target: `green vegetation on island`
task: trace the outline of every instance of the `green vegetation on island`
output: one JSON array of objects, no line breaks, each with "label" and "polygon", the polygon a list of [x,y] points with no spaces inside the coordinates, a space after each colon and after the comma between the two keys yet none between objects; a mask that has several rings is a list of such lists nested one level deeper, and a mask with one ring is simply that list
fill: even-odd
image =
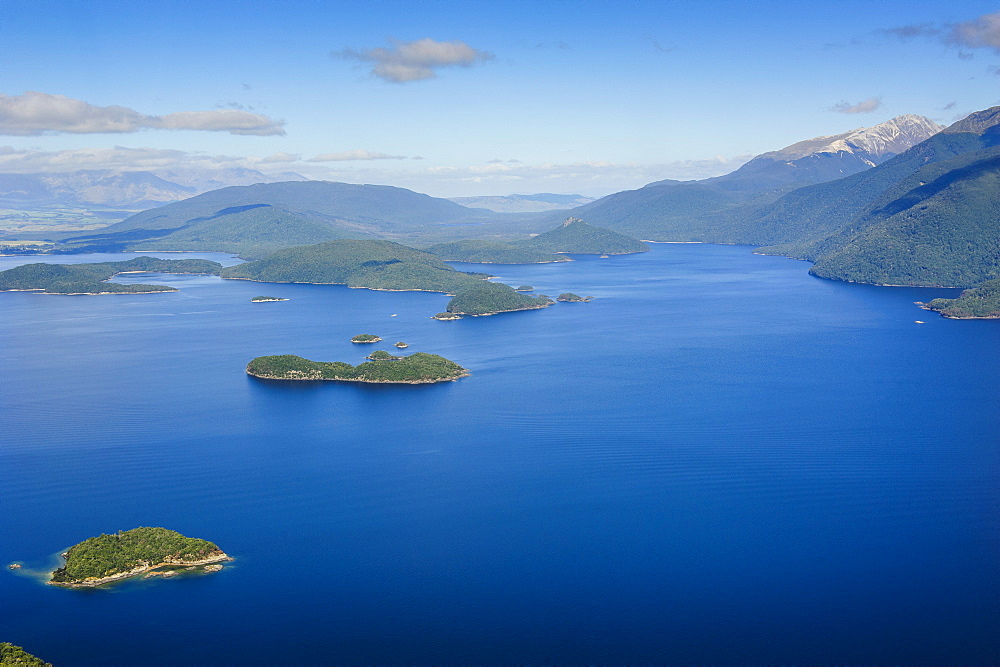
[{"label": "green vegetation on island", "polygon": [[607,229],[589,224],[578,218],[569,217],[559,227],[524,241],[515,242],[520,247],[557,253],[613,255],[637,253],[649,251],[649,247],[638,239]]},{"label": "green vegetation on island", "polygon": [[376,335],[372,334],[359,334],[352,337],[351,342],[354,343],[374,343],[382,341],[382,338]]},{"label": "green vegetation on island", "polygon": [[529,285],[522,285],[516,288],[515,287],[515,291],[522,292],[529,292],[534,290],[533,286]]},{"label": "green vegetation on island", "polygon": [[315,283],[320,284],[343,284],[351,287],[390,290],[433,291],[451,293],[466,286],[480,282],[486,276],[456,271],[436,256],[389,241],[377,240],[340,240],[308,246],[289,248],[274,253],[262,259],[226,268],[221,272],[222,278],[272,282]]},{"label": "green vegetation on island", "polygon": [[461,315],[454,313],[445,312],[441,312],[434,315],[432,318],[441,321],[446,321],[457,320],[462,319]]},{"label": "green vegetation on island", "polygon": [[399,341],[394,344],[395,346],[396,347],[401,349],[409,347],[409,345],[403,341]]},{"label": "green vegetation on island", "polygon": [[368,355],[366,359],[373,361],[381,361],[400,360],[404,358],[404,357],[397,356],[383,350],[377,350]]},{"label": "green vegetation on island", "polygon": [[956,298],[938,298],[922,305],[925,309],[938,312],[946,317],[958,319],[1000,319],[1000,278],[984,282],[980,287],[965,290]]},{"label": "green vegetation on island", "polygon": [[37,291],[53,294],[90,294],[139,293],[177,291],[174,287],[143,284],[120,284],[103,282],[113,277],[125,273],[138,273],[203,274],[218,275],[222,268],[220,263],[200,259],[168,260],[142,256],[126,261],[97,263],[63,264],[36,263],[23,265],[0,272],[0,291]]},{"label": "green vegetation on island", "polygon": [[254,359],[247,365],[246,372],[252,376],[265,379],[301,381],[322,380],[371,383],[423,384],[455,380],[469,374],[468,370],[449,360],[437,355],[418,353],[403,357],[397,357],[386,352],[377,352],[370,356],[370,360],[356,366],[343,362],[316,362],[294,355],[263,356]]},{"label": "green vegetation on island", "polygon": [[573,293],[563,293],[558,296],[556,300],[560,302],[588,302],[595,298],[591,296],[583,297]]},{"label": "green vegetation on island", "polygon": [[251,299],[251,302],[257,303],[262,302],[287,301],[289,299],[285,298],[268,296],[256,296]]},{"label": "green vegetation on island", "polygon": [[[532,297],[517,292],[507,284],[482,281],[458,292],[449,302],[446,309],[448,313],[455,315],[489,315],[505,312],[543,308],[552,304],[552,300],[544,297]],[[446,319],[439,316],[434,316],[438,319]]]},{"label": "green vegetation on island", "polygon": [[508,242],[493,240],[468,239],[459,241],[432,245],[425,250],[447,261],[477,263],[520,264],[545,263],[572,261],[570,258],[555,254],[551,251],[526,246],[516,242]]},{"label": "green vegetation on island", "polygon": [[49,583],[72,587],[91,587],[149,572],[161,567],[202,565],[229,560],[228,556],[213,543],[202,539],[188,538],[174,531],[158,527],[140,527],[131,530],[90,538],[72,547],[64,555],[66,564],[54,572]]},{"label": "green vegetation on island", "polygon": [[0,666],[4,667],[17,665],[22,666],[45,667],[52,667],[51,664],[28,653],[22,647],[6,642],[0,642]]}]

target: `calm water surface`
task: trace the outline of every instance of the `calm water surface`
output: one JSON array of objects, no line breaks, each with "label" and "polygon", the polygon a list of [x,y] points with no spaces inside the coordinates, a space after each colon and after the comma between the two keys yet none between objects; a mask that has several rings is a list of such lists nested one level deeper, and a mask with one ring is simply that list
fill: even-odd
[{"label": "calm water surface", "polygon": [[[945,320],[911,303],[955,292],[851,285],[811,278],[803,262],[753,255],[743,246],[659,245],[644,255],[546,265],[489,267],[513,286],[526,283],[551,296],[566,291],[598,297],[590,303],[450,322],[429,320],[448,300],[443,294],[358,291],[339,286],[265,285],[200,276],[128,275],[120,280],[174,285],[180,293],[86,297],[0,293],[0,471],[0,562],[24,561],[25,571],[0,574],[0,641],[12,641],[56,664],[332,664],[336,663],[991,662],[1000,657],[1000,322]],[[53,555],[88,536],[140,526],[162,526],[215,541],[237,560],[217,575],[126,583],[108,590],[76,591],[44,586],[28,574],[49,567]],[[252,356],[283,353],[353,362],[398,340],[460,362],[474,374],[452,384],[395,387],[329,383],[287,384],[253,380],[242,371]],[[362,348],[347,341],[356,333],[379,333],[387,343]],[[289,297],[287,302],[250,304],[256,294]],[[0,257],[0,269],[27,261]],[[90,262],[130,257],[91,255]]]}]

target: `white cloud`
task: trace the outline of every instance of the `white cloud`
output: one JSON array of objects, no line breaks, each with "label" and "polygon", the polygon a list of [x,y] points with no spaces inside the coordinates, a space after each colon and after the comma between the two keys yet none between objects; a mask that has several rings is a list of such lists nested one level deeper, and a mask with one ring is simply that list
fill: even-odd
[{"label": "white cloud", "polygon": [[972,48],[989,48],[1000,52],[1000,12],[981,16],[971,21],[950,25],[951,29],[946,38],[947,42],[961,47]]},{"label": "white cloud", "polygon": [[370,74],[394,83],[403,83],[433,78],[437,77],[437,69],[457,66],[468,67],[494,58],[493,54],[475,49],[462,41],[441,42],[428,38],[407,42],[390,39],[391,47],[378,47],[361,51],[349,49],[332,53],[333,57],[339,57],[373,64]]},{"label": "white cloud", "polygon": [[881,107],[881,99],[876,97],[872,97],[856,104],[851,104],[845,101],[841,101],[830,108],[831,111],[848,114],[871,113]]},{"label": "white cloud", "polygon": [[286,163],[295,162],[301,159],[301,154],[291,154],[279,151],[258,161],[262,164]]},{"label": "white cloud", "polygon": [[241,135],[284,135],[283,121],[276,121],[263,115],[240,110],[184,111],[159,116],[143,114],[127,107],[115,106],[100,107],[69,97],[34,91],[29,91],[17,96],[0,95],[0,134],[22,136],[68,133],[76,134],[95,133],[128,133],[151,129],[218,131]]},{"label": "white cloud", "polygon": [[407,159],[407,156],[393,155],[359,149],[340,152],[321,154],[307,160],[309,162],[327,162],[350,161],[365,160],[363,161],[376,160],[400,160]]}]

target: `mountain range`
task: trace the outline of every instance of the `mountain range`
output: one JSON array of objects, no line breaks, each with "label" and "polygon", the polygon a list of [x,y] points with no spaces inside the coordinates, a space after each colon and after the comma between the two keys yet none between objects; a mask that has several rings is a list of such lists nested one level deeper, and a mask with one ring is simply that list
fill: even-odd
[{"label": "mountain range", "polygon": [[[694,241],[751,244],[761,253],[780,254],[814,261],[813,274],[827,278],[881,284],[971,287],[1000,275],[1000,106],[975,113],[945,129],[920,116],[900,116],[870,128],[808,140],[758,156],[729,175],[698,181],[660,181],[636,190],[620,192],[569,210],[571,216],[632,237],[664,241]],[[462,239],[520,240],[560,222],[567,212],[501,213],[392,187],[309,181],[258,184],[218,189],[139,213],[99,231],[63,237],[63,250],[223,250],[254,257],[284,247],[349,238],[407,239],[425,244]],[[508,248],[451,246],[440,251],[513,255]],[[518,195],[563,204],[576,196]],[[162,188],[161,182],[148,177],[138,183]],[[531,247],[551,253],[559,249]]]}]

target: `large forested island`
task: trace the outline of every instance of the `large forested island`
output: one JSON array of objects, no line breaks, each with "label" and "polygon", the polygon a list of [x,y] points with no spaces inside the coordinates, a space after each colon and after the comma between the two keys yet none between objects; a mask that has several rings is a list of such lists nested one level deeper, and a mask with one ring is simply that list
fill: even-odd
[{"label": "large forested island", "polygon": [[272,380],[312,381],[319,380],[371,383],[421,384],[451,381],[469,375],[469,371],[454,362],[437,355],[418,353],[402,357],[376,352],[369,356],[370,360],[356,366],[343,362],[316,362],[294,355],[259,356],[248,363],[246,373],[255,377]]},{"label": "large forested island", "polygon": [[220,273],[223,278],[270,282],[341,284],[359,288],[408,291],[433,291],[451,293],[482,281],[486,276],[456,271],[434,255],[385,240],[339,240],[308,246],[299,246],[278,251],[262,259],[226,268]]},{"label": "large forested island", "polygon": [[6,642],[0,642],[0,666],[5,667],[11,665],[23,665],[39,667],[51,667],[51,664],[28,653],[22,647]]},{"label": "large forested island", "polygon": [[174,287],[143,284],[120,284],[103,282],[119,274],[149,272],[179,274],[206,274],[217,275],[223,267],[220,263],[199,259],[169,260],[143,256],[126,261],[98,263],[64,264],[34,263],[19,266],[0,272],[0,291],[35,291],[51,294],[127,294],[177,291]]},{"label": "large forested island", "polygon": [[504,312],[539,309],[550,305],[554,302],[546,297],[533,297],[518,292],[506,284],[481,281],[457,292],[447,305],[446,312],[456,315],[471,315],[476,316],[497,314]]},{"label": "large forested island", "polygon": [[231,559],[217,545],[206,540],[186,537],[177,532],[159,527],[140,527],[131,530],[90,538],[72,547],[64,554],[65,565],[53,572],[50,584],[69,587],[92,587],[129,578],[163,568],[193,567],[220,563]]},{"label": "large forested island", "polygon": [[994,279],[983,283],[978,287],[963,291],[959,297],[951,299],[945,298],[935,299],[923,305],[926,309],[936,311],[947,317],[957,319],[1000,319],[1000,279]]}]

